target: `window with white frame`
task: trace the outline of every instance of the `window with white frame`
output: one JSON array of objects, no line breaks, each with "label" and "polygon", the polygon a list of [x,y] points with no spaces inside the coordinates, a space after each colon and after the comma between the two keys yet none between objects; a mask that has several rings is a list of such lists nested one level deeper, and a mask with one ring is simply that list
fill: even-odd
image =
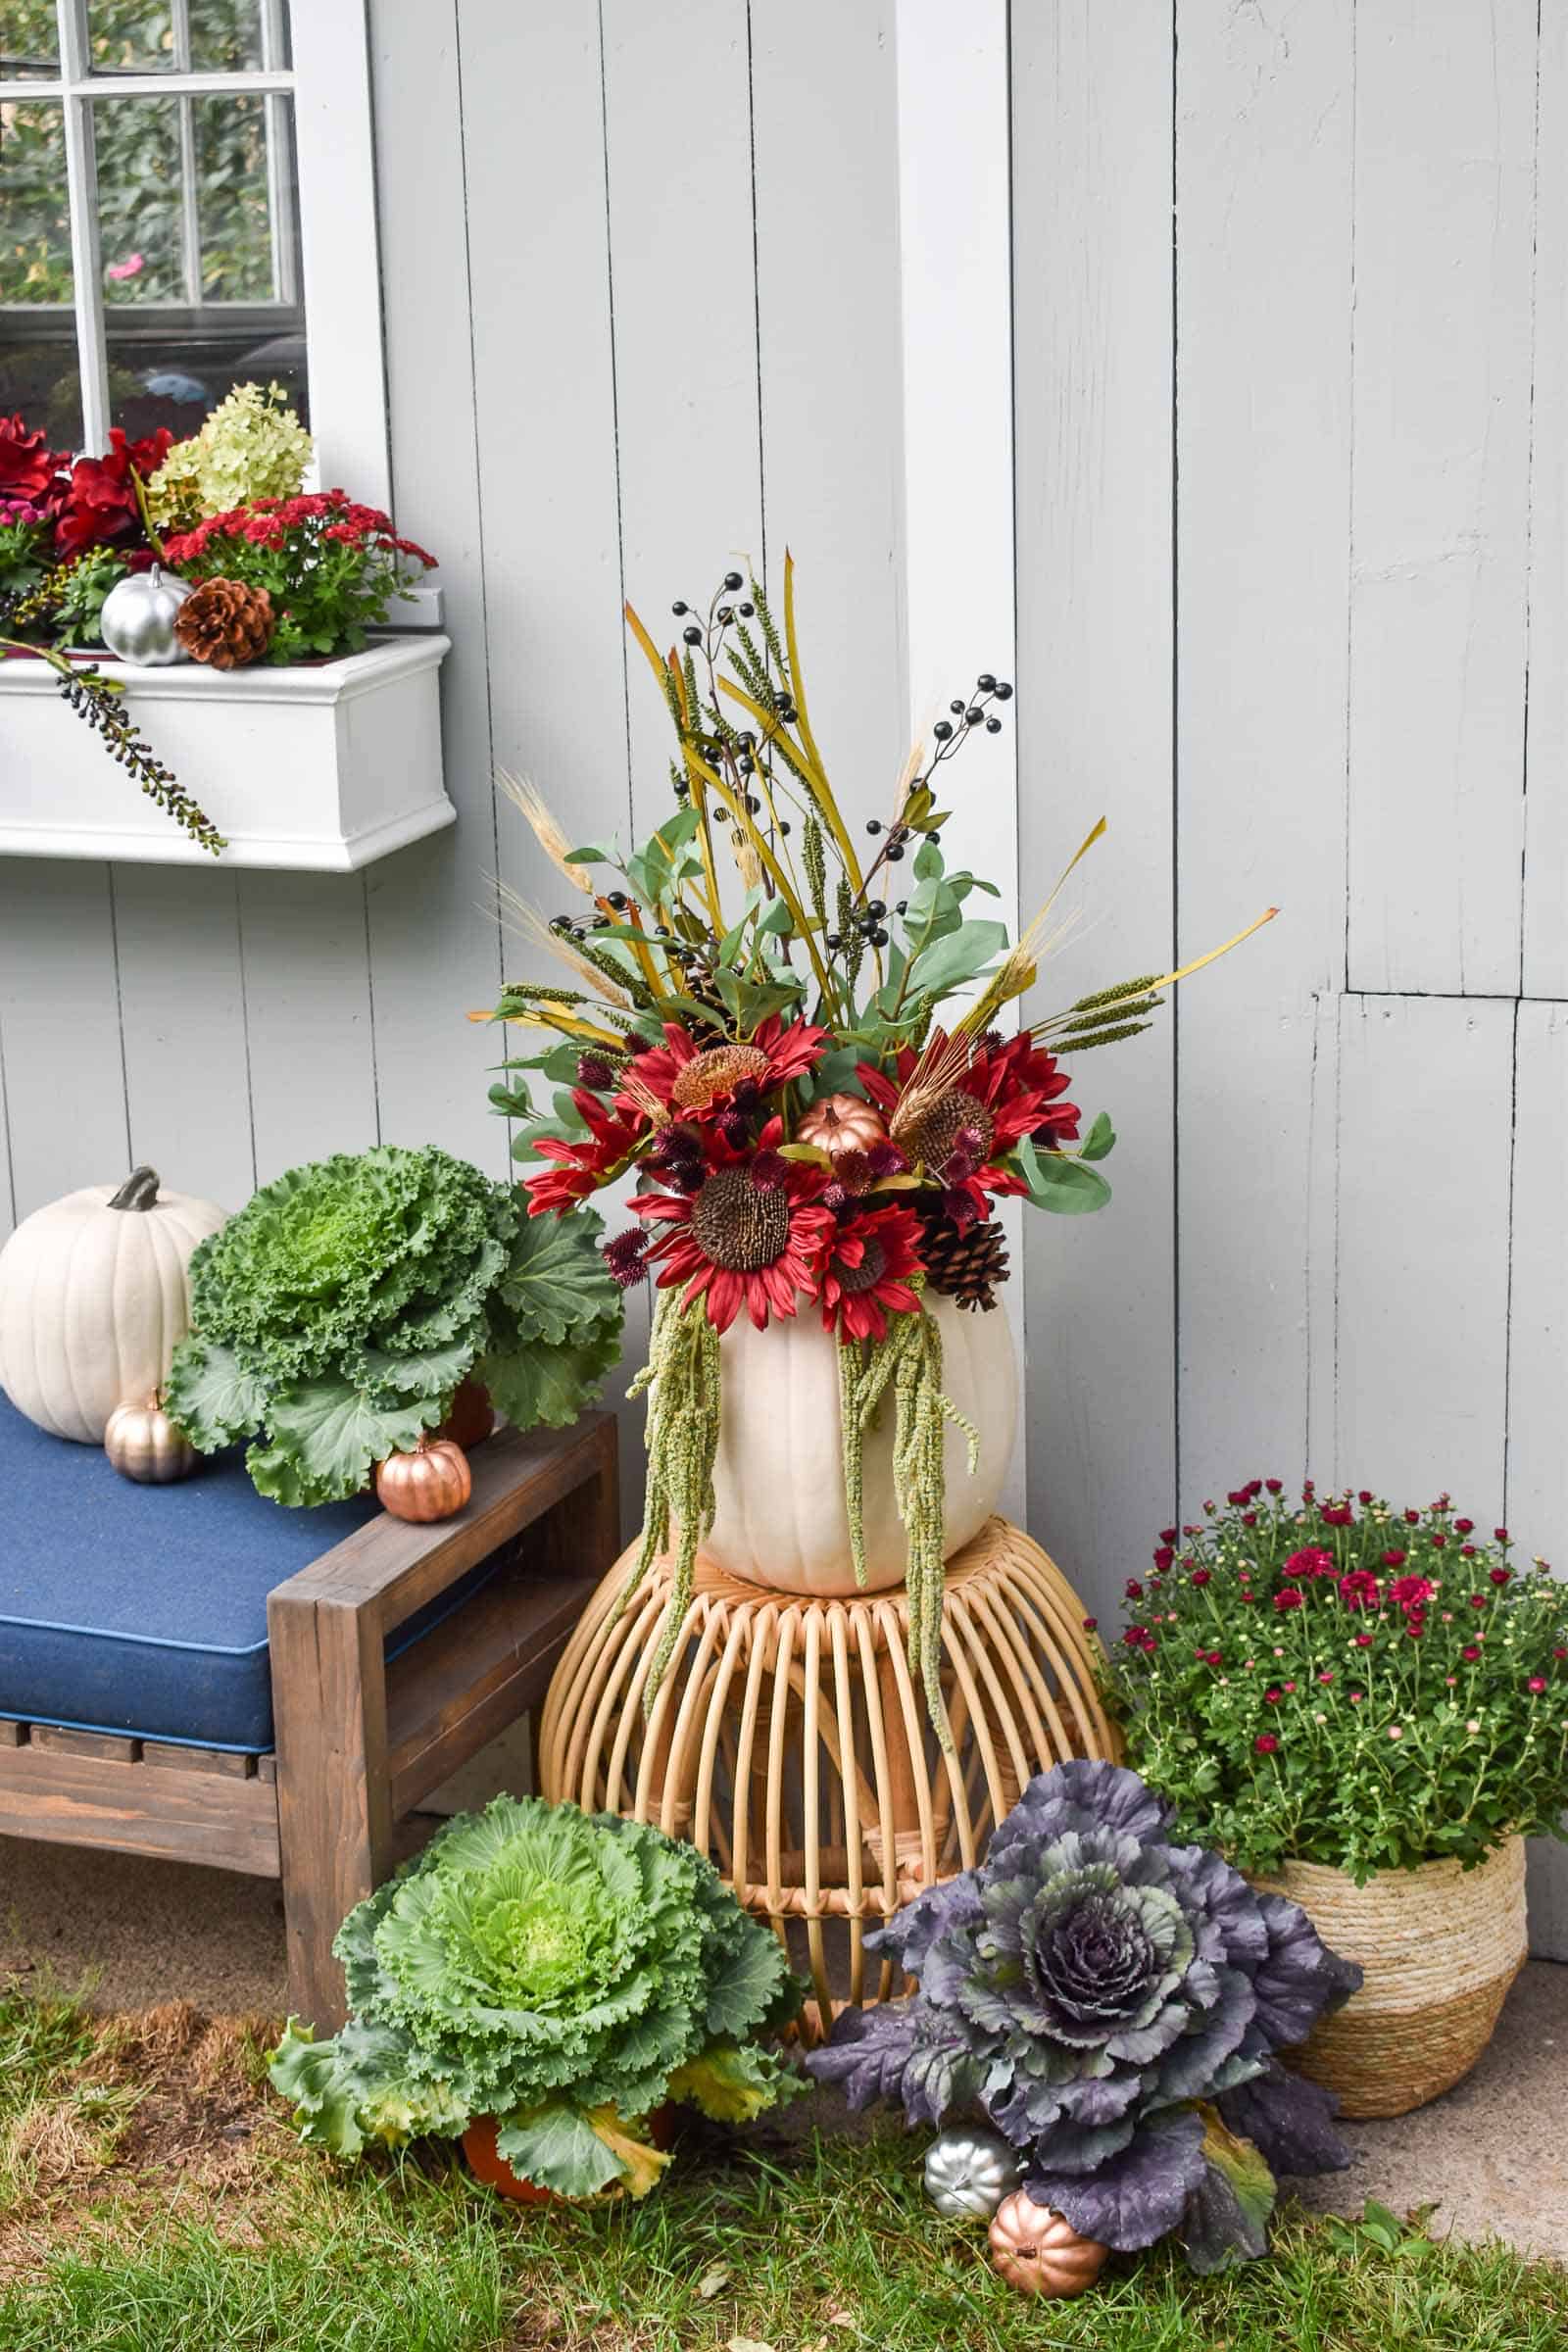
[{"label": "window with white frame", "polygon": [[388,483],[365,0],[0,0],[0,416],[19,410],[59,448],[103,451],[112,424],[138,438],[162,424],[182,438],[236,382],[279,380],[315,429],[327,477],[349,481],[359,496],[385,505]]},{"label": "window with white frame", "polygon": [[162,424],[183,437],[238,380],[278,380],[309,409],[293,135],[293,89],[286,0],[0,0],[0,414],[19,410],[60,446],[101,451],[113,422],[136,438]]}]

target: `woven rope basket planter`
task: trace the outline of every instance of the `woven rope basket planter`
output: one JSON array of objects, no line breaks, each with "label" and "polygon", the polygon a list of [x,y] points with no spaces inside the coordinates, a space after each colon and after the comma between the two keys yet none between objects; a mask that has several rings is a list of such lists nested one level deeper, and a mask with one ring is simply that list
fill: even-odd
[{"label": "woven rope basket planter", "polygon": [[1445,1859],[1413,1870],[1381,1872],[1361,1888],[1337,1868],[1291,1862],[1279,1877],[1253,1879],[1258,1888],[1278,1891],[1303,1907],[1327,1944],[1365,1971],[1364,1987],[1341,2010],[1320,2024],[1293,2060],[1305,2076],[1338,2093],[1345,2116],[1361,2119],[1396,2117],[1420,2107],[1450,2088],[1473,2067],[1492,2037],[1505,1996],[1527,1955],[1524,1840],[1515,1837],[1475,1870]]},{"label": "woven rope basket planter", "polygon": [[617,1617],[616,1605],[637,1553],[630,1548],[595,1593],[555,1674],[540,1727],[543,1794],[657,1824],[705,1851],[752,1913],[768,1924],[812,1987],[804,2032],[818,2038],[843,2001],[869,2002],[904,1988],[889,1958],[865,1953],[864,1936],[926,1887],[973,1864],[1030,1778],[1068,1756],[1116,1756],[1118,1745],[1096,1693],[1097,1645],[1083,1628],[1083,1604],[1054,1562],[1020,1530],[996,1516],[948,1563],[942,1637],[942,1685],[957,1752],[943,1756],[906,1660],[906,1611],[903,1590],[836,1597],[770,1592],[698,1559],[694,1592],[675,1654],[646,1720],[641,1697],[671,1593],[668,1568],[660,1564]]}]

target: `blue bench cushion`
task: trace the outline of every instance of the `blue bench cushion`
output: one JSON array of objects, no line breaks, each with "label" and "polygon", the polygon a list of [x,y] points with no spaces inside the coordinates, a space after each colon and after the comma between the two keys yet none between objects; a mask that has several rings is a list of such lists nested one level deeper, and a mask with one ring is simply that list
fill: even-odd
[{"label": "blue bench cushion", "polygon": [[[375,1515],[372,1498],[308,1510],[287,1510],[256,1494],[237,1452],[202,1466],[192,1479],[172,1486],[138,1486],[118,1476],[102,1451],[40,1433],[0,1395],[0,1716],[252,1752],[271,1748],[272,1720],[266,1614],[268,1593]],[[448,1611],[440,1606],[398,1630],[395,1646],[405,1646]]]}]

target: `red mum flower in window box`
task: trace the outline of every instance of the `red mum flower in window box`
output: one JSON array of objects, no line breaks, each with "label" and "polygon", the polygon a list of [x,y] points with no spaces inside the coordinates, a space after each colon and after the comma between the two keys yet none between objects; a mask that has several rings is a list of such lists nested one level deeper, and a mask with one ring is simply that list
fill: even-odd
[{"label": "red mum flower in window box", "polygon": [[919,1269],[919,1221],[911,1210],[893,1206],[858,1216],[839,1225],[832,1239],[821,1280],[822,1322],[842,1340],[881,1340],[886,1333],[888,1312],[909,1312],[919,1309],[919,1297],[904,1278]]},{"label": "red mum flower in window box", "polygon": [[536,1151],[557,1165],[524,1180],[531,1216],[565,1210],[589,1197],[624,1165],[648,1130],[648,1123],[640,1114],[629,1116],[606,1107],[590,1091],[574,1088],[571,1100],[590,1130],[588,1138],[567,1140],[546,1134],[537,1140]]},{"label": "red mum flower in window box", "polygon": [[671,1228],[649,1250],[649,1262],[661,1261],[660,1288],[686,1283],[683,1308],[702,1296],[709,1321],[722,1334],[744,1306],[758,1330],[765,1328],[771,1315],[795,1315],[801,1297],[815,1298],[837,1225],[833,1210],[820,1202],[824,1172],[810,1164],[784,1160],[777,1152],[783,1124],[776,1116],[764,1126],[756,1152],[732,1147],[716,1128],[704,1132],[702,1179],[690,1193],[650,1192],[630,1203],[637,1215]]},{"label": "red mum flower in window box", "polygon": [[743,1103],[755,1103],[807,1073],[818,1059],[830,1032],[801,1021],[785,1030],[781,1017],[775,1014],[762,1022],[748,1041],[703,1049],[680,1024],[663,1024],[665,1044],[636,1055],[629,1066],[637,1081],[659,1100],[685,1116],[698,1117],[738,1097]]}]

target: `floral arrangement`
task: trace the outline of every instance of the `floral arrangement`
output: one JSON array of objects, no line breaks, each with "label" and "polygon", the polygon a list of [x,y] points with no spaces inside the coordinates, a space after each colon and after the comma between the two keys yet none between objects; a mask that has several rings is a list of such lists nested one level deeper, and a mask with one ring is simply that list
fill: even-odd
[{"label": "floral arrangement", "polygon": [[273,624],[265,657],[274,664],[363,649],[368,628],[384,624],[392,604],[418,575],[435,566],[435,559],[409,539],[397,537],[385,513],[351,501],[341,489],[281,499],[263,495],[211,516],[166,541],[167,560],[183,577],[198,582],[232,581],[269,598]]},{"label": "floral arrangement", "polygon": [[816,2079],[841,2085],[854,2106],[898,2099],[911,2123],[930,2125],[977,2106],[1019,2154],[1027,2191],[1100,2244],[1130,2252],[1176,2231],[1199,2272],[1264,2253],[1277,2169],[1292,2175],[1344,2168],[1350,2156],[1332,2127],[1333,2095],[1282,2066],[1278,2057],[1359,1986],[1361,1971],[1328,1951],[1298,1905],[1254,1890],[1211,1850],[1169,1842],[1169,1811],[1133,1772],[1105,1762],[1070,1761],[1034,1780],[995,1835],[983,1864],[922,1894],[873,1936],[920,1984],[906,2000],[843,2013],[828,2045],[806,2060]]},{"label": "floral arrangement", "polygon": [[1252,1480],[1204,1509],[1201,1523],[1163,1530],[1148,1576],[1127,1583],[1129,1622],[1115,1650],[1107,1690],[1124,1724],[1129,1759],[1175,1807],[1189,1833],[1220,1847],[1243,1869],[1269,1874],[1291,1857],[1339,1868],[1362,1885],[1375,1872],[1448,1858],[1473,1867],[1512,1835],[1560,1835],[1568,1794],[1568,1596],[1542,1560],[1520,1568],[1505,1527],[1486,1536],[1444,1495],[1425,1509],[1394,1508],[1367,1489],[1320,1498],[1310,1482],[1293,1503],[1278,1479]]},{"label": "floral arrangement", "polygon": [[313,456],[313,441],[278,385],[245,384],[217,406],[194,436],[175,445],[166,428],[134,443],[113,427],[107,456],[71,459],[18,415],[0,418],[0,648],[43,660],[59,674],[63,699],[101,736],[111,757],[203,847],[217,853],[225,845],[219,831],[124,715],[122,686],[69,655],[101,642],[105,603],[122,583],[156,564],[195,585],[172,625],[183,654],[222,669],[266,658],[276,664],[361,650],[411,581],[434,565],[434,557],[395,533],[389,516],[333,489],[307,495],[302,486]]},{"label": "floral arrangement", "polygon": [[[792,564],[787,558],[778,617],[760,582],[730,570],[701,617],[677,600],[680,642],[662,655],[629,607],[628,623],[657,680],[675,732],[671,814],[640,849],[571,844],[530,785],[510,785],[572,893],[571,906],[549,919],[519,901],[512,908],[530,944],[554,951],[567,983],[511,982],[491,1016],[550,1038],[542,1050],[510,1061],[491,1101],[522,1124],[518,1155],[544,1163],[525,1179],[532,1214],[563,1211],[631,1174],[635,1222],[608,1245],[610,1269],[623,1285],[652,1270],[661,1298],[643,1385],[650,1390],[648,1502],[637,1577],[674,1541],[674,1599],[644,1696],[650,1706],[689,1596],[696,1551],[713,1513],[721,1336],[743,1311],[755,1325],[811,1312],[839,1341],[847,1500],[858,1571],[861,1441],[886,1401],[896,1417],[895,1479],[908,1547],[909,1649],[941,1736],[948,1736],[939,1686],[945,1424],[959,1419],[944,1392],[941,1332],[925,1301],[935,1293],[985,1313],[1007,1267],[995,1202],[1012,1195],[1060,1213],[1098,1210],[1110,1195],[1100,1165],[1115,1139],[1107,1116],[1084,1121],[1061,1060],[1141,1033],[1180,972],[1148,973],[1081,997],[1059,1013],[1005,1028],[1051,942],[1051,901],[1014,945],[1002,922],[970,911],[995,886],[944,858],[945,793],[959,754],[1001,730],[1013,687],[985,672],[912,753],[886,810],[856,844],[830,784],[812,728],[798,648]],[[547,1113],[531,1097],[541,1076],[556,1088]]]},{"label": "floral arrangement", "polygon": [[542,1228],[523,1217],[514,1191],[437,1149],[386,1147],[296,1168],[267,1187],[194,1252],[189,1265],[191,1329],[177,1347],[165,1392],[168,1409],[198,1450],[209,1453],[254,1436],[246,1463],[258,1491],[291,1506],[325,1502],[362,1494],[373,1464],[411,1446],[449,1416],[458,1386],[471,1374],[514,1426],[564,1426],[580,1412],[618,1354],[622,1300],[594,1245],[600,1222],[591,1212]]},{"label": "floral arrangement", "polygon": [[534,2184],[574,2198],[615,2188],[646,2195],[670,2160],[648,2140],[647,2117],[667,2103],[690,2103],[719,2122],[745,2121],[792,2094],[797,2079],[752,2036],[787,2025],[798,2011],[799,1994],[775,1936],[747,1916],[706,1858],[648,1825],[502,1795],[481,1814],[453,1820],[416,1861],[349,1914],[333,1946],[345,1967],[351,2021],[332,2040],[318,2043],[291,2021],[271,2063],[272,2083],[295,2104],[303,2138],[344,2157],[425,2133],[461,2134],[475,2118],[495,2118],[499,2153]]}]

